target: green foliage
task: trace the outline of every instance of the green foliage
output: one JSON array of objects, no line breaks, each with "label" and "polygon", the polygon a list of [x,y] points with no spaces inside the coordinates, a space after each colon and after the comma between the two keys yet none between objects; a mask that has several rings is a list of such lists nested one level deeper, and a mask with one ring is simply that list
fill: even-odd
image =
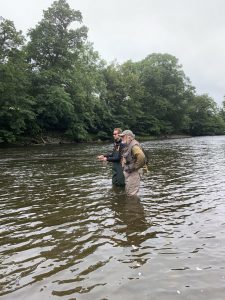
[{"label": "green foliage", "polygon": [[97,135],[97,138],[104,141],[104,140],[108,140],[109,138],[109,134],[108,136],[107,132],[101,131],[99,131]]},{"label": "green foliage", "polygon": [[141,110],[141,104],[139,100],[143,93],[143,88],[140,83],[139,76],[136,69],[136,65],[130,61],[129,61],[124,64],[120,66],[115,64],[108,65],[103,72],[104,76],[104,80],[106,83],[106,89],[105,102],[107,106],[110,111],[111,119],[109,120],[112,124],[111,128],[115,127],[130,128],[135,130],[138,118],[143,114]]},{"label": "green foliage", "polygon": [[60,86],[49,86],[49,88],[46,88],[43,92],[38,94],[36,98],[37,100],[37,106],[36,111],[38,116],[37,121],[39,125],[43,128],[52,130],[53,129],[59,130],[63,130],[67,128],[70,121],[73,117],[73,107],[71,99],[69,94],[65,92],[64,88]]},{"label": "green foliage", "polygon": [[25,53],[21,49],[24,38],[21,36],[21,32],[17,32],[13,23],[7,20],[2,21],[0,24],[0,58],[1,62],[0,67],[0,124],[1,138],[5,141],[11,142],[26,131],[27,125],[30,121],[35,119],[35,114],[33,111],[33,97],[29,94],[30,84],[28,65],[25,59]]},{"label": "green foliage", "polygon": [[21,31],[16,31],[15,27],[13,22],[9,20],[3,20],[0,24],[0,63],[3,64],[7,63],[10,59],[14,61],[17,56],[17,54],[20,54],[20,49],[23,44],[24,40],[24,38]]},{"label": "green foliage", "polygon": [[193,94],[193,88],[182,70],[181,65],[178,64],[178,60],[173,56],[168,54],[153,54],[148,56],[142,61],[139,63],[140,75],[141,81],[144,87],[144,95],[141,100],[142,108],[145,113],[143,118],[148,122],[148,120],[153,118],[159,120],[161,125],[156,127],[160,129],[159,133],[170,133],[183,130],[183,124],[188,103]]},{"label": "green foliage", "polygon": [[4,130],[5,129],[1,130],[0,131],[0,140],[7,143],[12,143],[16,141],[16,138],[12,131]]},{"label": "green foliage", "polygon": [[224,122],[225,122],[225,97],[224,95],[224,100],[222,104],[222,107],[219,112],[219,115]]},{"label": "green foliage", "polygon": [[82,22],[82,16],[80,12],[70,9],[68,4],[64,0],[54,1],[52,6],[44,13],[44,17],[40,23],[29,34],[31,39],[27,46],[27,52],[33,68],[33,95],[37,101],[35,106],[39,128],[65,131],[68,135],[76,140],[85,140],[88,136],[88,132],[93,132],[98,131],[99,115],[102,105],[100,97],[104,90],[105,86],[100,71],[103,65],[98,55],[89,43],[85,42],[87,34],[87,28],[83,26],[73,29],[73,22]]},{"label": "green foliage", "polygon": [[214,100],[207,95],[208,94],[204,94],[202,95],[194,97],[189,107],[190,127],[190,133],[194,135],[204,135],[223,134],[225,131],[225,123],[221,116],[219,114],[217,106]]},{"label": "green foliage", "polygon": [[35,27],[29,31],[29,42],[25,43],[25,39],[20,31],[15,30],[13,22],[4,19],[0,24],[0,141],[13,142],[22,135],[37,136],[49,131],[64,134],[77,142],[89,140],[94,137],[103,140],[108,139],[114,127],[128,128],[140,135],[166,135],[176,133],[185,133],[195,135],[218,134],[225,134],[225,101],[220,111],[215,102],[207,95],[196,95],[195,90],[190,81],[185,75],[177,58],[169,54],[151,54],[139,62],[128,61],[122,64],[113,63],[109,64],[103,61],[87,40],[87,27],[82,24],[82,15],[80,11],[72,10],[66,0],[57,0],[44,13],[43,18]]},{"label": "green foliage", "polygon": [[33,66],[39,69],[45,69],[54,68],[65,69],[73,67],[74,63],[74,57],[78,56],[79,49],[83,44],[87,36],[87,28],[84,26],[74,29],[69,29],[73,22],[82,22],[82,16],[80,12],[71,9],[65,0],[59,0],[53,2],[52,6],[46,11],[44,11],[44,17],[35,28],[30,30],[29,34],[30,40],[27,49],[29,57]]},{"label": "green foliage", "polygon": [[73,139],[78,142],[87,141],[89,138],[89,136],[84,124],[83,123],[79,123],[77,122],[66,131],[65,135],[68,137]]}]

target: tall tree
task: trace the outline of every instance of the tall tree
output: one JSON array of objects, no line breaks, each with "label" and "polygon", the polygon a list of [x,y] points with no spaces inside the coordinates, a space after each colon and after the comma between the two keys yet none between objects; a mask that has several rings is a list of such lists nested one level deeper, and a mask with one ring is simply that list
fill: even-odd
[{"label": "tall tree", "polygon": [[76,61],[76,66],[71,70],[67,80],[65,89],[71,96],[74,108],[74,118],[68,131],[67,132],[77,140],[81,140],[88,139],[88,134],[96,134],[100,137],[106,137],[109,130],[109,122],[110,115],[105,99],[106,88],[102,73],[104,68],[104,62],[100,59],[99,54],[95,51],[90,43],[85,43],[79,53],[79,55]]},{"label": "tall tree", "polygon": [[182,69],[182,66],[178,64],[178,60],[174,56],[167,54],[151,54],[144,59],[140,64],[141,81],[145,90],[145,94],[142,100],[142,108],[145,113],[143,118],[143,122],[145,125],[145,130],[147,130],[146,126],[149,126],[150,133],[169,133],[182,130],[187,104],[193,93],[193,89],[188,78],[185,75]]},{"label": "tall tree", "polygon": [[28,56],[33,67],[33,94],[36,100],[37,121],[41,129],[62,130],[68,129],[76,114],[73,96],[68,91],[67,86],[77,65],[79,54],[82,49],[87,36],[87,29],[84,25],[74,29],[73,22],[82,23],[82,17],[81,13],[70,8],[68,4],[65,0],[54,1],[51,7],[44,11],[44,17],[35,28],[29,31],[30,41],[27,46]]},{"label": "tall tree", "polygon": [[82,46],[87,37],[87,27],[82,26],[73,29],[73,22],[82,23],[82,15],[80,11],[71,9],[66,0],[59,0],[53,2],[52,6],[45,11],[43,19],[38,24],[35,28],[29,31],[30,41],[28,44],[28,53],[34,67],[40,70],[48,70],[54,68],[57,70],[72,68],[74,65],[76,56],[79,54],[79,50]]},{"label": "tall tree", "polygon": [[137,119],[141,117],[142,114],[140,102],[140,98],[142,97],[143,89],[139,79],[139,75],[136,69],[136,64],[131,61],[128,61],[121,65],[113,63],[107,66],[104,71],[104,77],[106,84],[106,102],[112,116],[111,127],[120,126],[118,127],[129,128],[136,130],[137,128]]},{"label": "tall tree", "polygon": [[8,20],[3,20],[0,24],[0,138],[5,141],[12,142],[27,129],[28,123],[33,120],[35,116],[32,110],[33,101],[31,96],[29,95],[30,83],[28,71],[28,65],[25,59],[25,54],[22,48],[24,41],[21,31],[16,31],[15,27],[12,21]]}]

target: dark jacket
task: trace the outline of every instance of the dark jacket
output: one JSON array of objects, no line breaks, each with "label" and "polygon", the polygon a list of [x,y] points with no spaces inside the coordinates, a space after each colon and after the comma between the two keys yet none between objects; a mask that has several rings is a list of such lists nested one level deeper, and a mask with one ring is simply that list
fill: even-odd
[{"label": "dark jacket", "polygon": [[114,142],[114,145],[112,153],[108,155],[104,155],[107,159],[107,161],[112,163],[112,181],[113,185],[122,186],[126,185],[125,184],[125,181],[123,172],[121,164],[121,158],[124,146],[125,145],[121,143],[121,140]]},{"label": "dark jacket", "polygon": [[121,157],[124,146],[125,145],[121,143],[121,140],[117,141],[115,141],[114,144],[113,150],[111,154],[105,155],[104,155],[107,159],[107,161],[114,163],[120,163],[121,161]]}]

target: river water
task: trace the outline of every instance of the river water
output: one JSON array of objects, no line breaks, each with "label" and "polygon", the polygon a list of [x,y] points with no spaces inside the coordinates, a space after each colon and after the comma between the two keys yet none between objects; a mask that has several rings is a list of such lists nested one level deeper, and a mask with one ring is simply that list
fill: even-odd
[{"label": "river water", "polygon": [[150,157],[150,173],[143,177],[139,197],[127,198],[122,190],[112,190],[110,165],[96,161],[96,155],[110,151],[112,144],[94,144],[5,148],[0,148],[0,298],[14,300],[76,299],[85,300],[156,299],[223,300],[225,295],[225,136],[143,142],[144,147]]}]

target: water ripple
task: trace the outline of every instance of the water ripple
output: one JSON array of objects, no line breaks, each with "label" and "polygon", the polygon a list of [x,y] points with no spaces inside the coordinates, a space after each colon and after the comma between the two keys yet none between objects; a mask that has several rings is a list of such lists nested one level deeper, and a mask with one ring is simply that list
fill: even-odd
[{"label": "water ripple", "polygon": [[224,214],[225,176],[224,172],[225,158],[225,137],[195,138],[145,142],[144,146],[150,157],[150,174],[143,178],[139,197],[127,198],[122,190],[115,191],[111,187],[111,173],[110,166],[97,162],[96,155],[110,151],[112,145],[78,145],[0,149],[0,200],[0,296],[4,299],[59,299],[178,299],[223,299],[225,290],[224,265],[223,260],[225,245],[224,237],[225,229]]}]

